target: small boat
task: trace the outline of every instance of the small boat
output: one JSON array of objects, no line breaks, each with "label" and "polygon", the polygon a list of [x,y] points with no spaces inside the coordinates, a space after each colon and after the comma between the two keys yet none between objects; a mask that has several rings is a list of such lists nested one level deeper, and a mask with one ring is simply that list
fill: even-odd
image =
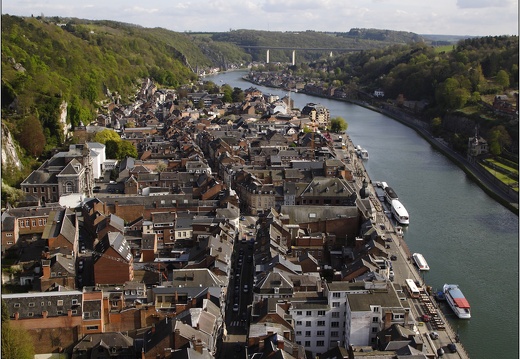
[{"label": "small boat", "polygon": [[363,160],[367,160],[369,159],[369,155],[367,150],[358,145],[357,145],[355,149],[356,149],[357,156]]},{"label": "small boat", "polygon": [[420,271],[428,271],[430,268],[422,254],[418,253],[414,253],[413,252],[412,257],[415,263],[418,267]]},{"label": "small boat", "polygon": [[458,318],[463,319],[471,319],[471,314],[470,307],[469,303],[463,294],[458,285],[454,284],[445,284],[443,287],[443,291],[445,295],[446,300]]},{"label": "small boat", "polygon": [[391,205],[391,211],[393,215],[397,222],[403,225],[408,225],[409,223],[409,215],[406,209],[401,203],[399,200],[392,200]]},{"label": "small boat", "polygon": [[445,295],[443,291],[436,291],[438,292],[434,293],[434,296],[437,301],[445,301],[446,299]]},{"label": "small boat", "polygon": [[395,231],[397,235],[397,236],[402,237],[404,233],[403,232],[403,228],[401,226],[397,226],[395,227]]}]

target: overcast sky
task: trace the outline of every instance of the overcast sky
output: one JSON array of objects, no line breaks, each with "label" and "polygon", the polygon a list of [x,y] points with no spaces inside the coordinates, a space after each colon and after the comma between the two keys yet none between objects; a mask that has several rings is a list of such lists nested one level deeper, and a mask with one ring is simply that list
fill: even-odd
[{"label": "overcast sky", "polygon": [[2,0],[2,14],[23,16],[38,15],[68,17],[96,20],[114,20],[149,27],[160,27],[179,32],[190,31],[224,32],[233,29],[246,29],[280,31],[302,31],[306,30],[346,32],[353,28],[369,28],[407,31],[420,34],[469,35],[477,36],[518,35],[518,0],[512,0],[139,0]]}]

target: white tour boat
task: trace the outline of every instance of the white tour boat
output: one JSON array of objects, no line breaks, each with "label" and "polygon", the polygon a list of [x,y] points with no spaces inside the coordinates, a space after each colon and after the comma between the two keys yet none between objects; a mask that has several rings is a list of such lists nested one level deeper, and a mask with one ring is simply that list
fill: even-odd
[{"label": "white tour boat", "polygon": [[409,223],[409,215],[406,209],[401,203],[399,200],[392,200],[391,205],[391,211],[396,221],[402,225],[408,225]]},{"label": "white tour boat", "polygon": [[428,271],[430,268],[422,254],[418,253],[413,253],[412,256],[413,259],[416,264],[421,271]]},{"label": "white tour boat", "polygon": [[445,284],[443,287],[443,291],[445,295],[446,300],[458,318],[463,319],[470,319],[471,317],[470,305],[457,284]]}]

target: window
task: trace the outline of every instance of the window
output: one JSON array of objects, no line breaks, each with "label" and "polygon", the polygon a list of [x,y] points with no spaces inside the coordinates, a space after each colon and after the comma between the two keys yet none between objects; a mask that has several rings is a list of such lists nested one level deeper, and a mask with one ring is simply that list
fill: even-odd
[{"label": "window", "polygon": [[325,346],[324,345],[324,341],[320,340],[319,339],[316,343],[316,346],[321,347]]},{"label": "window", "polygon": [[379,328],[376,327],[372,328],[372,333],[377,333],[378,329]]},{"label": "window", "polygon": [[305,341],[305,345],[306,347],[310,347],[311,343],[310,341]]},{"label": "window", "polygon": [[306,316],[312,316],[312,311],[306,311]]},{"label": "window", "polygon": [[379,312],[379,307],[374,307],[373,310],[373,312]]},{"label": "window", "polygon": [[29,317],[33,317],[34,315],[34,313],[32,312],[28,312],[27,316]]},{"label": "window", "polygon": [[302,315],[302,311],[298,311],[297,310],[296,315]]},{"label": "window", "polygon": [[75,315],[77,315],[77,310],[72,310],[72,314]]},{"label": "window", "polygon": [[306,327],[311,327],[312,326],[312,322],[310,321],[306,321]]},{"label": "window", "polygon": [[30,307],[35,307],[35,303],[33,302],[31,302],[27,305]]},{"label": "window", "polygon": [[318,316],[324,316],[325,315],[325,311],[324,310],[320,310],[319,312],[318,310]]},{"label": "window", "polygon": [[374,322],[372,323],[376,323],[379,322],[379,318],[377,317],[373,317],[372,321]]},{"label": "window", "polygon": [[14,308],[19,308],[20,307],[20,303],[14,303]]},{"label": "window", "polygon": [[48,306],[51,306],[52,304],[52,302],[50,301],[48,301]]},{"label": "window", "polygon": [[300,335],[303,333],[300,331],[296,331],[296,335]]},{"label": "window", "polygon": [[83,312],[83,318],[85,319],[90,318],[90,312]]},{"label": "window", "polygon": [[23,228],[24,226],[24,220],[20,220],[19,223],[19,227]]},{"label": "window", "polygon": [[339,332],[335,331],[331,331],[331,337],[339,337]]},{"label": "window", "polygon": [[58,310],[57,313],[57,315],[62,315],[63,313],[63,311],[62,310]]},{"label": "window", "polygon": [[37,188],[35,187],[33,187],[33,193],[37,193]]},{"label": "window", "polygon": [[57,306],[63,306],[63,300],[57,300]]},{"label": "window", "polygon": [[332,297],[335,298],[341,298],[341,293],[335,292],[334,292]]},{"label": "window", "polygon": [[8,237],[12,237],[13,235],[13,233],[6,233],[7,238]]},{"label": "window", "polygon": [[32,221],[32,225],[33,227],[36,226],[36,220],[32,220],[31,223]]},{"label": "window", "polygon": [[100,316],[99,311],[94,311],[93,313],[93,317],[97,318],[98,317]]},{"label": "window", "polygon": [[317,321],[317,326],[325,326],[325,321]]},{"label": "window", "polygon": [[94,326],[87,326],[87,328],[85,329],[90,330],[98,330],[98,326],[96,325],[92,325]]},{"label": "window", "polygon": [[7,241],[7,245],[12,245],[15,243],[12,241]]},{"label": "window", "polygon": [[333,303],[333,308],[338,308],[340,306],[340,302],[333,302],[332,305]]},{"label": "window", "polygon": [[41,306],[45,306],[45,302],[43,302],[45,301],[41,302]]},{"label": "window", "polygon": [[26,219],[28,220],[25,220],[25,227],[29,227],[30,225],[30,220]]},{"label": "window", "polygon": [[39,219],[38,221],[38,225],[41,226],[43,225],[43,219]]},{"label": "window", "polygon": [[71,182],[66,182],[65,187],[65,192],[67,193],[71,193],[73,191],[73,187]]},{"label": "window", "polygon": [[317,331],[317,336],[324,336],[325,334],[325,332],[323,331]]},{"label": "window", "polygon": [[306,331],[305,334],[306,337],[310,337],[311,335],[311,331]]},{"label": "window", "polygon": [[297,321],[296,324],[298,325],[302,325],[302,321]]},{"label": "window", "polygon": [[335,328],[339,327],[339,322],[335,321],[333,322],[331,322],[331,327],[337,327]]},{"label": "window", "polygon": [[78,301],[77,299],[72,299],[72,305],[77,305]]}]

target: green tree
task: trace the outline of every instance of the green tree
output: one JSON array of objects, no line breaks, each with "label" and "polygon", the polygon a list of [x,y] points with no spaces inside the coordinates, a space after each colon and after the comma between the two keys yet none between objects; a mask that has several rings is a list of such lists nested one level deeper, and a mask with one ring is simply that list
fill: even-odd
[{"label": "green tree", "polygon": [[2,326],[1,333],[1,355],[2,359],[30,359],[34,358],[34,348],[32,340],[28,332],[24,329],[12,327],[9,318],[9,312],[4,301],[2,299],[2,307],[1,322]]},{"label": "green tree", "polygon": [[441,133],[442,127],[442,120],[440,117],[436,117],[432,119],[431,124],[431,128],[432,134],[435,136],[439,136]]},{"label": "green tree", "polygon": [[121,139],[117,140],[114,140],[110,139],[105,142],[105,147],[106,157],[112,159],[119,159],[119,144],[121,141]]},{"label": "green tree", "polygon": [[[101,131],[100,131],[95,134],[93,138],[93,142],[98,142],[102,144],[106,144],[106,142],[110,140],[115,141],[121,141],[121,139],[119,135],[113,130],[109,129],[105,129]],[[112,157],[110,158],[114,158],[116,157]]]},{"label": "green tree", "polygon": [[490,152],[494,155],[500,155],[505,147],[509,147],[511,145],[512,141],[511,137],[503,125],[499,125],[494,127],[490,130],[489,142]]},{"label": "green tree", "polygon": [[330,120],[331,126],[331,131],[337,133],[341,133],[347,130],[348,126],[347,122],[343,118],[338,116],[339,117],[335,117]]},{"label": "green tree", "polygon": [[233,90],[232,97],[232,101],[235,102],[243,102],[245,98],[244,92],[241,88],[237,87],[236,86]]},{"label": "green tree", "polygon": [[499,70],[496,76],[496,82],[504,89],[508,88],[510,84],[510,82],[508,73],[504,70]]},{"label": "green tree", "polygon": [[233,102],[233,96],[232,98],[233,90],[230,85],[226,84],[225,84],[221,87],[221,91],[222,91],[224,95],[222,99],[222,101],[226,103],[230,103]]},{"label": "green tree", "polygon": [[136,147],[134,146],[132,142],[128,141],[121,141],[118,143],[118,147],[117,158],[121,160],[127,157],[137,158],[138,154]]}]

